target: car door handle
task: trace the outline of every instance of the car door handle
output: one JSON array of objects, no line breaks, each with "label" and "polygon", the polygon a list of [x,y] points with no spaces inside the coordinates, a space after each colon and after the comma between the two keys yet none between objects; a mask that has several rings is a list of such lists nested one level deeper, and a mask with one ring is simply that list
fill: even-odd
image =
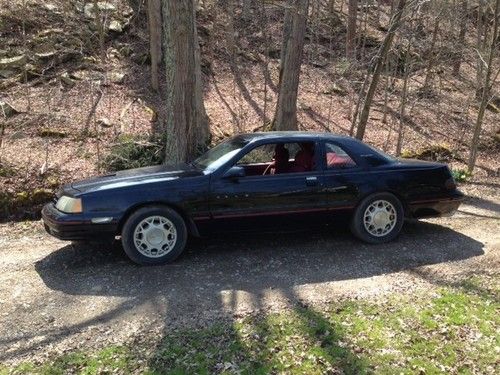
[{"label": "car door handle", "polygon": [[314,176],[310,177],[306,177],[306,185],[309,186],[316,186],[318,183],[318,178]]}]

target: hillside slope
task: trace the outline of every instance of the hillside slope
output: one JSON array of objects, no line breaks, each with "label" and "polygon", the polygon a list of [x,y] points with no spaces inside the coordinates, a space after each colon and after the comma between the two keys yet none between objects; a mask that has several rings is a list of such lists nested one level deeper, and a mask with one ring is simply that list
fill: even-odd
[{"label": "hillside slope", "polygon": [[[148,38],[143,1],[112,0],[99,2],[99,12],[105,19],[100,25],[92,2],[68,1],[15,0],[3,3],[0,9],[0,101],[5,114],[0,152],[0,215],[30,216],[36,210],[37,204],[46,200],[59,185],[67,181],[102,172],[107,167],[103,162],[114,145],[129,142],[148,142],[156,131],[161,130],[162,99],[149,88]],[[210,120],[214,142],[233,133],[266,129],[273,117],[276,100],[283,9],[270,3],[265,9],[253,9],[253,19],[243,21],[238,6],[232,14],[215,2],[204,1],[197,12],[204,78],[205,103]],[[358,65],[352,66],[342,58],[344,52],[346,7],[330,12],[312,6],[299,91],[298,116],[300,129],[348,134],[354,107],[367,65],[382,40],[389,9],[383,6],[368,12],[368,22],[363,32]],[[404,126],[403,155],[428,154],[448,162],[454,170],[464,168],[478,106],[472,94],[475,90],[475,53],[473,49],[473,28],[463,59],[461,74],[455,78],[446,60],[438,62],[432,83],[432,95],[421,96],[420,90],[425,78],[425,54],[431,30],[423,29],[415,47],[423,60],[415,59],[409,83],[409,94]],[[365,140],[391,153],[395,151],[399,118],[402,77],[396,70],[382,79],[370,117]],[[477,183],[498,183],[500,116],[493,105],[486,115],[477,167],[473,180]],[[403,29],[391,53],[391,58],[398,66],[407,30]],[[437,39],[442,51],[437,59],[445,59],[447,42],[445,33]]]}]

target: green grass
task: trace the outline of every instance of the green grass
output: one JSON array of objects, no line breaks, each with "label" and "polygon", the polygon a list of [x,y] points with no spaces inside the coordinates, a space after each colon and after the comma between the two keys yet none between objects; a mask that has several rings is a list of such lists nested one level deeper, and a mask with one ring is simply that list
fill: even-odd
[{"label": "green grass", "polygon": [[138,368],[138,359],[132,356],[129,348],[122,346],[109,346],[95,353],[76,352],[63,355],[54,359],[50,362],[43,364],[24,363],[14,368],[9,369],[5,367],[0,369],[0,374],[30,374],[61,375],[70,373],[87,374],[118,373],[130,373]]},{"label": "green grass", "polygon": [[469,180],[472,177],[471,173],[464,169],[454,169],[450,171],[453,177],[456,182],[465,182]]},{"label": "green grass", "polygon": [[95,353],[77,352],[61,356],[41,365],[25,363],[17,367],[0,369],[0,374],[56,374],[77,373],[86,374],[111,373],[186,374],[266,374],[270,373],[309,374],[339,373],[350,374],[376,373],[381,374],[426,374],[449,373],[472,374],[494,373],[500,356],[498,279],[482,276],[470,279],[457,285],[446,286],[435,292],[430,291],[413,296],[394,295],[375,301],[348,301],[332,303],[325,311],[318,311],[308,306],[298,306],[291,311],[247,318],[234,322],[220,322],[204,329],[181,329],[166,334],[152,352],[136,346],[109,347]]}]

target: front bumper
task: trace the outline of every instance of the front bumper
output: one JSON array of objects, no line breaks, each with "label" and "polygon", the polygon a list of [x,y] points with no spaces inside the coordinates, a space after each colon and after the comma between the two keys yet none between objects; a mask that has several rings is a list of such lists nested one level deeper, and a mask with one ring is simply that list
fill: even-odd
[{"label": "front bumper", "polygon": [[92,224],[91,219],[82,214],[67,214],[57,210],[54,203],[49,203],[42,208],[42,217],[46,231],[53,236],[62,240],[104,240],[113,239],[117,233],[118,226],[116,221],[104,224]]}]

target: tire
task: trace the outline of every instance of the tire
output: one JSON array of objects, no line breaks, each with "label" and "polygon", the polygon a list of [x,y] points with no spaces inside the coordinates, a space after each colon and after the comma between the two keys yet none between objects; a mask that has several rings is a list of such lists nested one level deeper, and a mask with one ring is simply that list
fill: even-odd
[{"label": "tire", "polygon": [[402,228],[404,221],[404,212],[403,205],[397,197],[390,193],[375,193],[363,199],[356,209],[351,221],[351,231],[356,237],[365,242],[372,244],[386,243],[396,238],[399,234]]},{"label": "tire", "polygon": [[122,231],[122,242],[124,250],[128,257],[134,262],[141,265],[158,265],[172,262],[182,253],[185,247],[188,233],[185,222],[181,216],[174,210],[168,207],[155,205],[141,208],[131,214],[124,224]]}]

